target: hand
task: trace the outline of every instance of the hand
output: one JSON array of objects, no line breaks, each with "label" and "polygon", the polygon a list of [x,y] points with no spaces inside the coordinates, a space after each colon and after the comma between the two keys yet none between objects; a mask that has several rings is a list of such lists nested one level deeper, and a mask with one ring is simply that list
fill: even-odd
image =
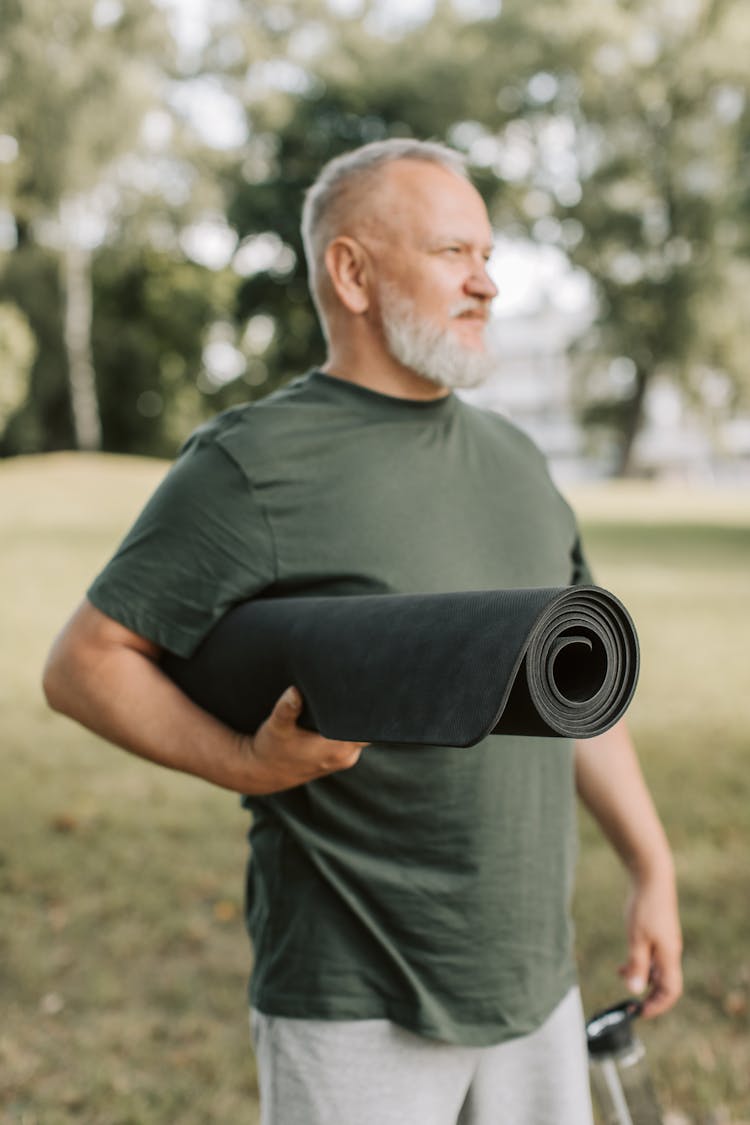
[{"label": "hand", "polygon": [[642,997],[644,1018],[651,1018],[669,1010],[679,999],[683,988],[681,962],[682,943],[674,879],[670,876],[661,878],[636,878],[627,908],[627,920],[629,955],[627,963],[619,969],[631,992]]},{"label": "hand", "polygon": [[252,768],[252,779],[247,791],[252,794],[268,794],[291,788],[340,770],[350,768],[356,764],[366,743],[329,740],[316,733],[304,730],[297,723],[304,704],[298,690],[291,686],[282,695],[267,718],[252,738],[245,736],[242,742]]}]

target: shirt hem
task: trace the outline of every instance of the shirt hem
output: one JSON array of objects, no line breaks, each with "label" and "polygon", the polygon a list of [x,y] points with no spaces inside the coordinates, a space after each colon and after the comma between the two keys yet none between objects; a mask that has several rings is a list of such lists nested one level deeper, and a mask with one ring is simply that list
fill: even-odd
[{"label": "shirt hem", "polygon": [[339,996],[311,997],[296,995],[278,995],[271,997],[256,995],[250,990],[250,1006],[267,1016],[296,1019],[342,1021],[376,1019],[386,1019],[409,1031],[427,1038],[456,1045],[471,1047],[491,1046],[530,1034],[540,1028],[577,982],[576,970],[571,970],[562,977],[560,986],[541,1010],[529,1014],[528,1019],[510,1022],[499,1014],[494,1018],[485,1018],[479,1021],[450,1020],[438,1021],[400,1001],[386,997],[370,996]]}]

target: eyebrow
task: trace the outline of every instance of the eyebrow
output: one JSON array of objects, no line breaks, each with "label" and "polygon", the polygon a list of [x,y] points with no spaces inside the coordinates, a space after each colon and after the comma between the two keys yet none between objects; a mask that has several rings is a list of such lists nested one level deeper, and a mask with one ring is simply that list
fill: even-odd
[{"label": "eyebrow", "polygon": [[[465,248],[471,248],[477,244],[463,236],[446,234],[431,236],[426,244],[432,249],[436,249],[442,246],[455,244]],[[480,249],[489,255],[493,254],[496,244],[492,241],[481,244]]]}]

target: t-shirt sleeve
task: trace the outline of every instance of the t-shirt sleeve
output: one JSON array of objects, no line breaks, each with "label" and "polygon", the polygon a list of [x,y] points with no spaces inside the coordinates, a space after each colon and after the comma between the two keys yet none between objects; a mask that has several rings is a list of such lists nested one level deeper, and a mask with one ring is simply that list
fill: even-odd
[{"label": "t-shirt sleeve", "polygon": [[180,656],[189,657],[212,626],[231,606],[256,594],[275,580],[275,559],[272,536],[265,512],[253,492],[252,485],[230,455],[209,437],[194,436],[157,489],[109,563],[86,592],[93,605],[135,633]]}]

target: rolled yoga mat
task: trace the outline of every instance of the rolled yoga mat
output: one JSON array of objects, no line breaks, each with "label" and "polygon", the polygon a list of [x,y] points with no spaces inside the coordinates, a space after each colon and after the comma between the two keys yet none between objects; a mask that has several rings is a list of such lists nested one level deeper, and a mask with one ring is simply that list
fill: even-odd
[{"label": "rolled yoga mat", "polygon": [[193,700],[237,730],[253,732],[269,714],[283,689],[295,683],[305,702],[301,725],[338,740],[469,747],[489,735],[552,735],[590,739],[614,725],[632,699],[639,668],[638,640],[630,615],[614,595],[597,586],[566,586],[443,594],[379,594],[359,596],[258,598],[229,610],[189,659],[165,654],[163,668]]},{"label": "rolled yoga mat", "polygon": [[615,596],[596,585],[451,593],[254,599],[228,611],[189,659],[166,654],[162,665],[169,676],[197,703],[239,731],[253,733],[264,720],[285,688],[295,684],[304,698],[301,724],[335,740],[471,747],[489,734],[551,735],[584,738],[603,733],[623,715],[635,690],[639,664],[638,641],[630,615]]}]

